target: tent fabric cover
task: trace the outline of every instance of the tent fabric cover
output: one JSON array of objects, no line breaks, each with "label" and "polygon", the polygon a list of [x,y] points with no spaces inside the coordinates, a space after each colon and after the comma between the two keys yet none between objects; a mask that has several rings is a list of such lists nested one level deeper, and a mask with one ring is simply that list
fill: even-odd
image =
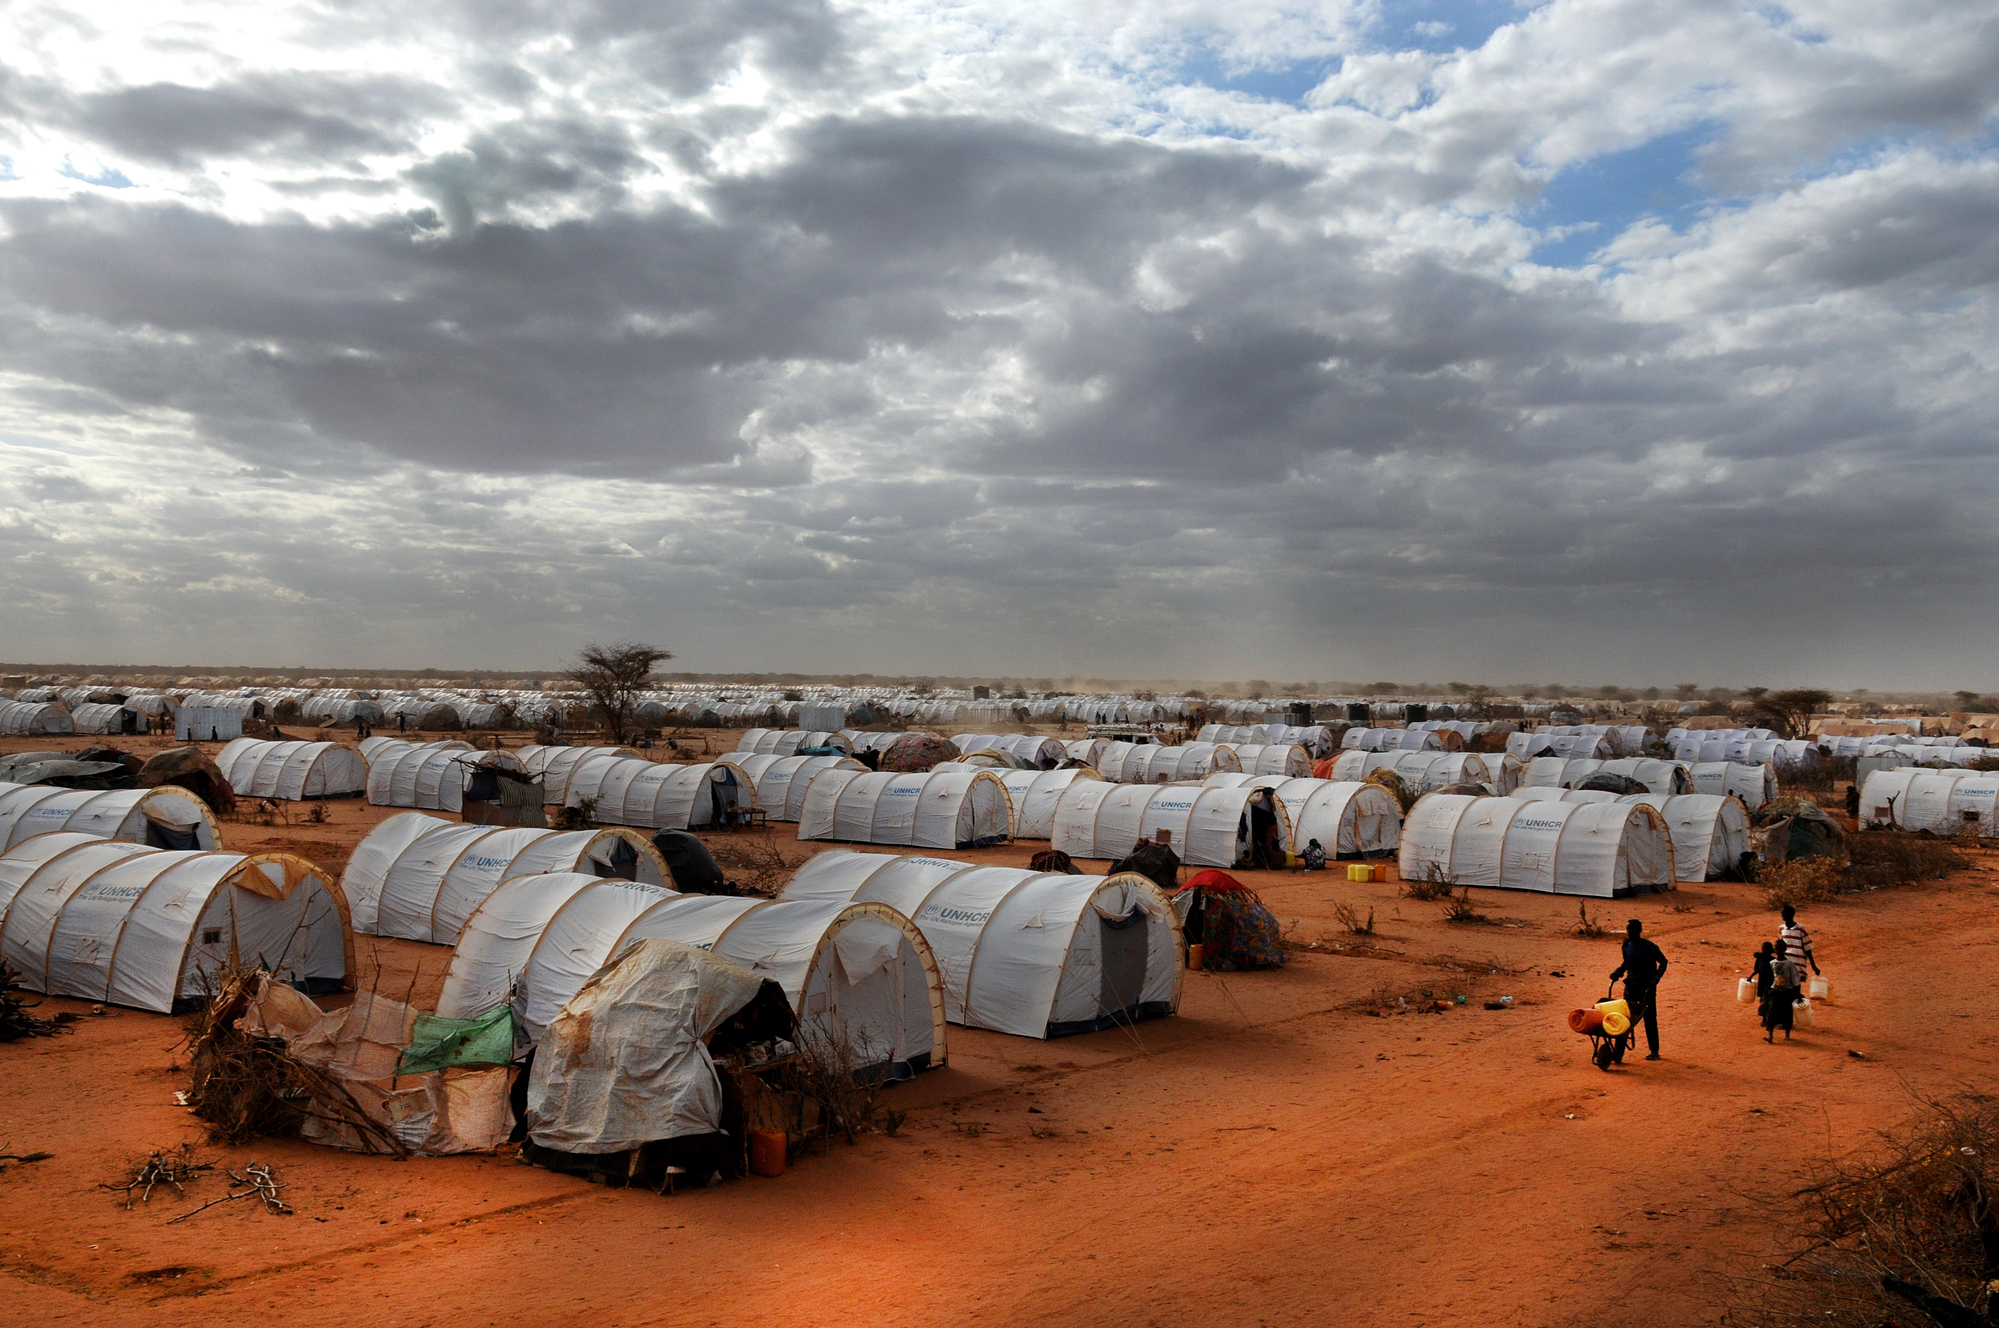
[{"label": "tent fabric cover", "polygon": [[553,1018],[536,1054],[528,1088],[527,1122],[530,1139],[539,1146],[574,1153],[619,1152],[662,1140],[721,1131],[722,1088],[705,1040],[756,996],[764,979],[744,966],[670,940],[649,937],[628,946],[588,978]]}]

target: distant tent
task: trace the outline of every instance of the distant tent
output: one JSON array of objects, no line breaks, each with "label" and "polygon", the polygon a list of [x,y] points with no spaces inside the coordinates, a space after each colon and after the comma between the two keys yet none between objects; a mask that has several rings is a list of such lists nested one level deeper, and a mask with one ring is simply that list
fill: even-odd
[{"label": "distant tent", "polygon": [[581,807],[586,801],[595,804],[591,816],[599,823],[655,830],[720,826],[737,810],[756,807],[756,789],[747,772],[726,757],[699,765],[672,765],[634,757],[587,762],[572,771],[563,799],[564,806]]},{"label": "distant tent", "polygon": [[[1139,840],[1152,840],[1161,829],[1170,833],[1173,847],[1186,865],[1233,867],[1249,859],[1248,804],[1256,789],[1179,785],[1162,786],[1077,781],[1064,790],[1053,817],[1052,847],[1079,859],[1117,861],[1127,855]],[[1280,801],[1276,808],[1280,838],[1287,843],[1292,833],[1288,813]]]},{"label": "distant tent", "polygon": [[1269,787],[1289,816],[1288,850],[1299,853],[1316,838],[1329,857],[1379,856],[1396,850],[1404,817],[1393,795],[1376,783],[1225,773],[1209,776],[1208,785],[1220,787]]},{"label": "distant tent", "polygon": [[729,758],[732,765],[752,781],[755,791],[755,805],[763,810],[769,821],[798,822],[803,812],[805,795],[812,779],[822,770],[837,769],[865,772],[868,767],[850,757],[828,755],[788,756],[739,752]]},{"label": "distant tent", "polygon": [[362,743],[368,759],[367,782],[368,799],[372,805],[463,812],[465,790],[475,769],[498,768],[526,775],[525,765],[513,753],[474,749],[458,739],[420,745],[390,737],[371,738]]},{"label": "distant tent", "polygon": [[1095,767],[1105,780],[1128,784],[1151,784],[1200,780],[1217,771],[1239,771],[1241,765],[1233,748],[1210,743],[1192,743],[1169,746],[1116,741],[1109,744],[1101,753]]},{"label": "distant tent", "polygon": [[57,705],[48,703],[0,700],[0,736],[30,736],[70,734],[73,730],[72,719],[68,711]]},{"label": "distant tent", "polygon": [[238,796],[287,800],[299,800],[358,795],[366,788],[368,771],[365,762],[357,749],[329,742],[279,741],[239,738],[228,743],[216,757],[216,765]]},{"label": "distant tent", "polygon": [[844,752],[852,752],[852,745],[842,733],[834,731],[785,730],[753,728],[746,731],[739,740],[737,752],[748,754],[794,756],[803,748],[836,748]]}]

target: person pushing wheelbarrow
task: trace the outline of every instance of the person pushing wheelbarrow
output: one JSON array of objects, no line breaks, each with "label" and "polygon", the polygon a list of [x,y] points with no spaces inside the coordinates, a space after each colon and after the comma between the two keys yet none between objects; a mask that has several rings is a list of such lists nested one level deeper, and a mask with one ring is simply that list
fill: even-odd
[{"label": "person pushing wheelbarrow", "polygon": [[1668,961],[1659,947],[1642,936],[1642,921],[1631,918],[1627,924],[1627,938],[1623,944],[1623,963],[1609,975],[1612,982],[1623,979],[1633,1027],[1643,1020],[1649,1051],[1645,1059],[1655,1061],[1660,1059],[1660,1044],[1657,1020],[1657,987],[1668,966]]}]

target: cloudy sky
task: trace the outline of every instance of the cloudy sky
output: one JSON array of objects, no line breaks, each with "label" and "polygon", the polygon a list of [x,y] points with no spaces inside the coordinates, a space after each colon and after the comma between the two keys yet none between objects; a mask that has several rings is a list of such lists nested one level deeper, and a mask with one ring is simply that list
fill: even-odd
[{"label": "cloudy sky", "polygon": [[611,635],[666,643],[690,669],[1933,686],[1998,686],[1999,348],[1999,9],[1988,0],[1352,0],[880,0],[466,0],[88,4],[11,0],[0,23],[0,660],[540,668]]}]

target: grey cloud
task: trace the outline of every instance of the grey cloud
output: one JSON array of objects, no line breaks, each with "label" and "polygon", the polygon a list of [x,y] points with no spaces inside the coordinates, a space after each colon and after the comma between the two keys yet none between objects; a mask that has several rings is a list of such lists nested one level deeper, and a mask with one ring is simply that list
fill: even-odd
[{"label": "grey cloud", "polygon": [[423,117],[443,111],[448,103],[440,88],[403,79],[346,77],[295,72],[281,75],[258,75],[208,88],[156,83],[78,97],[69,111],[69,123],[113,151],[137,159],[185,167],[211,156],[270,155],[293,161],[326,161],[360,153],[389,153],[405,150]]}]

